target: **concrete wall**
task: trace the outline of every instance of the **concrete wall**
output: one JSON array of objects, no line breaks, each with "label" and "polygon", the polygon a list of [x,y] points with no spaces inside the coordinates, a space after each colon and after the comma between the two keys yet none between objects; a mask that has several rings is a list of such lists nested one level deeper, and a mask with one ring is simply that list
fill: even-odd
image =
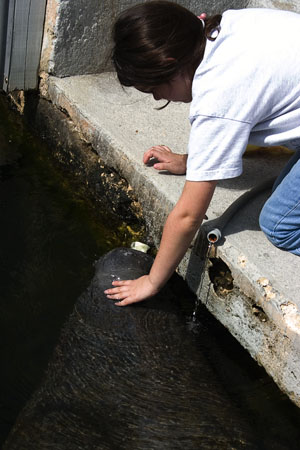
[{"label": "concrete wall", "polygon": [[[117,15],[123,10],[142,1],[129,0],[77,0],[48,0],[43,47],[41,62],[41,72],[48,73],[60,77],[97,73],[108,70],[110,59],[111,29]],[[178,0],[176,1],[196,13],[205,12],[209,14],[220,12],[231,8],[238,9],[246,7],[264,7],[284,9],[300,12],[300,4],[298,0],[202,0]]]},{"label": "concrete wall", "polygon": [[257,7],[270,8],[294,11],[300,13],[300,4],[299,0],[250,0],[248,3],[248,7]]},{"label": "concrete wall", "polygon": [[[108,69],[111,39],[111,29],[117,15],[123,10],[141,1],[133,0],[85,0],[48,0],[41,65],[41,71],[60,77],[85,74],[98,73]],[[200,3],[198,0],[178,0],[179,3],[197,13],[206,12],[210,14],[232,8],[236,9],[246,7],[250,0],[205,0]]]}]

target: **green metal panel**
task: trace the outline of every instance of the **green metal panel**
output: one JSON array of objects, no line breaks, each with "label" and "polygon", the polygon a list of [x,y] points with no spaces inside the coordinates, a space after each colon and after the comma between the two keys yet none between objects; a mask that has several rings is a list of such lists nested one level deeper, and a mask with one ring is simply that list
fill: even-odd
[{"label": "green metal panel", "polygon": [[7,30],[8,10],[8,6],[9,0],[0,0],[0,88],[3,84],[4,78],[5,53],[6,45]]},{"label": "green metal panel", "polygon": [[6,21],[6,31],[3,37],[4,48],[3,53],[3,74],[2,76],[3,82],[2,86],[5,91],[8,91],[8,79],[10,64],[11,51],[12,43],[13,32],[14,14],[15,0],[6,0],[7,8],[7,13],[5,18],[3,18],[3,22]]},{"label": "green metal panel", "polygon": [[31,6],[30,13],[28,17],[28,27],[27,38],[26,59],[25,84],[25,90],[30,89],[37,86],[37,78],[39,65],[40,61],[40,57],[43,33],[44,29],[44,24],[45,12],[46,0],[31,0]]},{"label": "green metal panel", "polygon": [[21,90],[36,89],[38,81],[38,69],[39,65],[43,30],[46,0],[8,0],[7,29],[6,38],[5,57],[4,62],[3,89],[7,91],[11,91],[16,89]]}]

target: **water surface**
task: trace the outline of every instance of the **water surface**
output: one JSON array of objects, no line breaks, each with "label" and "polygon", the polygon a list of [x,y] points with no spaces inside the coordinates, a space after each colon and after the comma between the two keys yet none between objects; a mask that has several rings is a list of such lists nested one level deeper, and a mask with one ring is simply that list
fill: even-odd
[{"label": "water surface", "polygon": [[57,167],[47,147],[30,133],[17,113],[10,110],[5,98],[0,95],[0,305],[0,435],[4,436],[11,426],[18,411],[24,404],[39,381],[57,339],[61,326],[77,298],[90,282],[94,272],[94,263],[100,256],[116,246],[129,244],[131,238],[122,220],[118,220],[106,210],[101,210],[90,203],[83,196],[80,189],[71,176]]}]

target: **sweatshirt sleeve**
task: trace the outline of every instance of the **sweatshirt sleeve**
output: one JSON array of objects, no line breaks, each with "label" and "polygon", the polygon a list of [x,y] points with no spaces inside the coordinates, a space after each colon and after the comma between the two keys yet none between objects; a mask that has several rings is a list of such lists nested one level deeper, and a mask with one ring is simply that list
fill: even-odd
[{"label": "sweatshirt sleeve", "polygon": [[191,129],[188,150],[188,154],[186,178],[189,181],[206,181],[233,178],[242,174],[242,157],[248,143],[251,127],[250,123],[221,117],[198,115],[190,118],[191,124]]}]

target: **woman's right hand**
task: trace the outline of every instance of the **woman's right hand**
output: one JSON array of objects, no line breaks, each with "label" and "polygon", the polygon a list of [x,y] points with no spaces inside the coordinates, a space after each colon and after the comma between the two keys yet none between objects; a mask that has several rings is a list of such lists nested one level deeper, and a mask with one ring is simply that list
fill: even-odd
[{"label": "woman's right hand", "polygon": [[158,161],[153,164],[153,167],[157,170],[164,170],[168,171],[173,174],[181,175],[186,173],[187,154],[177,154],[172,152],[170,148],[164,145],[158,145],[152,147],[145,152],[143,159],[144,164],[151,163],[152,158]]}]

